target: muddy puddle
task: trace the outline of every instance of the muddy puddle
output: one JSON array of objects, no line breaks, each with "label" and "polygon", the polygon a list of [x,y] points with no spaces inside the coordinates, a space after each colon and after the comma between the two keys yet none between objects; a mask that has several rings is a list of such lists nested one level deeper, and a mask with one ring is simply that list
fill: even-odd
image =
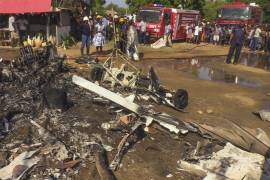
[{"label": "muddy puddle", "polygon": [[[153,66],[157,68],[167,68],[171,71],[179,71],[191,74],[196,78],[203,80],[209,81],[220,82],[242,86],[244,87],[255,88],[261,87],[260,83],[250,79],[245,78],[245,77],[234,74],[223,69],[215,68],[210,67],[211,64],[215,62],[223,62],[225,57],[207,57],[209,58],[203,57],[205,58],[187,59],[169,60],[159,61],[148,61],[146,64],[149,66]],[[254,54],[250,53],[248,54],[243,54],[240,60],[239,64],[251,67],[258,68],[266,70],[270,70],[270,56],[265,54]]]},{"label": "muddy puddle", "polygon": [[192,74],[198,78],[198,79],[203,80],[213,81],[222,82],[239,85],[240,86],[255,88],[262,86],[258,83],[258,82],[247,79],[244,78],[230,73],[225,71],[225,70],[220,69],[216,69],[204,66],[200,66],[202,67],[192,67]]},{"label": "muddy puddle", "polygon": [[270,55],[265,54],[253,53],[247,53],[242,55],[240,60],[240,64],[250,67],[253,67],[270,71]]}]

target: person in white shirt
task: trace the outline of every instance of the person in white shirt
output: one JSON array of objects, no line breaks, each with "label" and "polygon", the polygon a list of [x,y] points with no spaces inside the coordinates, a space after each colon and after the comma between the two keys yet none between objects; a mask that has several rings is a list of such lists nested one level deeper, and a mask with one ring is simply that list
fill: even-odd
[{"label": "person in white shirt", "polygon": [[217,45],[219,44],[220,40],[221,28],[217,25],[216,25],[214,30],[213,41],[214,44]]},{"label": "person in white shirt", "polygon": [[11,46],[16,46],[18,43],[18,38],[19,40],[18,33],[17,23],[15,22],[16,18],[14,16],[10,16],[8,20],[8,28],[10,32],[11,44]]},{"label": "person in white shirt", "polygon": [[260,26],[257,26],[255,29],[252,42],[251,49],[254,51],[256,51],[258,47],[259,40],[261,36],[262,30],[261,32]]},{"label": "person in white shirt", "polygon": [[102,53],[103,51],[103,47],[105,43],[104,28],[104,24],[103,26],[101,19],[97,25],[96,23],[96,33],[93,39],[93,42],[96,47],[96,51],[97,53],[100,52]]},{"label": "person in white shirt", "polygon": [[139,40],[141,44],[142,42],[145,46],[146,42],[146,30],[147,26],[146,22],[142,19],[140,23],[140,36],[139,34],[140,39]]},{"label": "person in white shirt", "polygon": [[165,27],[165,31],[164,38],[166,41],[167,46],[172,47],[172,27],[170,22],[167,22],[166,26]]},{"label": "person in white shirt", "polygon": [[203,29],[199,26],[201,25],[197,25],[195,26],[194,37],[194,43],[199,44],[200,42],[200,34],[202,30]]},{"label": "person in white shirt", "polygon": [[8,28],[10,32],[14,32],[15,30],[14,25],[15,21],[15,17],[14,16],[10,16],[8,20],[9,21],[9,25]]}]

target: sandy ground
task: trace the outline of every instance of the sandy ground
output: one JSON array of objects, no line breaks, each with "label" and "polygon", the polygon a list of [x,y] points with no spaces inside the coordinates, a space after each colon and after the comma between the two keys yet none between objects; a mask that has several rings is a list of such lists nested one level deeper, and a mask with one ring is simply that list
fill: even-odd
[{"label": "sandy ground", "polygon": [[[225,47],[202,44],[198,46],[192,44],[178,43],[171,48],[165,48],[154,50],[149,47],[140,47],[141,52],[144,54],[144,60],[140,62],[134,62],[136,66],[146,72],[150,66],[153,66],[157,72],[163,85],[171,89],[186,89],[189,94],[189,105],[187,109],[188,113],[182,113],[163,106],[156,107],[158,110],[163,111],[175,116],[180,119],[187,121],[210,125],[218,128],[221,127],[231,129],[230,121],[234,122],[244,128],[254,130],[261,127],[270,137],[270,122],[264,122],[257,117],[252,112],[269,105],[270,96],[266,96],[269,92],[270,82],[269,76],[270,72],[260,69],[239,65],[228,65],[224,64],[225,56],[228,51],[228,47]],[[181,142],[172,140],[168,135],[159,133],[145,139],[141,142],[135,145],[136,152],[131,152],[123,159],[123,168],[116,172],[117,178],[121,180],[128,179],[166,179],[166,175],[171,173],[175,176],[169,179],[196,179],[196,177],[183,173],[177,174],[175,169],[177,160],[181,153],[178,148],[183,145]],[[204,66],[220,70],[258,82],[261,86],[252,88],[229,83],[222,82],[201,80],[195,77],[192,73],[186,71],[186,64],[182,65],[174,62],[181,62],[183,59],[192,58],[204,57],[204,60],[214,56],[220,56],[216,61],[204,63]],[[79,45],[78,46],[67,50],[59,49],[59,52],[68,56],[67,62],[79,68],[83,71],[87,72],[88,65],[76,65],[73,58],[80,56]],[[87,177],[91,171],[90,179],[97,179],[97,174],[96,170],[90,168],[90,170],[86,168],[79,173],[84,177]],[[0,50],[0,57],[10,58],[16,55],[16,51],[7,50]],[[105,47],[105,52],[99,59],[104,60],[108,56],[111,45]],[[212,110],[212,113],[207,113],[206,110]],[[95,52],[93,47],[90,52]],[[187,138],[193,139],[192,135]],[[202,110],[202,114],[197,112]],[[175,143],[174,147],[170,146]]]}]

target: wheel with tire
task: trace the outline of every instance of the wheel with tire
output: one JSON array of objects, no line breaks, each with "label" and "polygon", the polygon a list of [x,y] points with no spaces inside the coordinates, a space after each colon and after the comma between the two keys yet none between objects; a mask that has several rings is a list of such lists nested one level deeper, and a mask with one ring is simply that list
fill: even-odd
[{"label": "wheel with tire", "polygon": [[175,107],[179,109],[183,109],[187,107],[188,105],[188,93],[187,91],[182,89],[178,89],[174,95],[172,101],[173,99],[173,103]]}]

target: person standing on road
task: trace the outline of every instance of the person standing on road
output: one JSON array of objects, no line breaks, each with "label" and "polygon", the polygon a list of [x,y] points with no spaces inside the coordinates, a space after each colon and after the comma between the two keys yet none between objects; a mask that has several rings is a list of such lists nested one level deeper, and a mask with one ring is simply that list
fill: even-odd
[{"label": "person standing on road", "polygon": [[103,24],[102,25],[102,20],[99,20],[98,24],[94,27],[96,27],[96,32],[97,32],[94,37],[93,40],[93,42],[96,47],[96,51],[97,53],[100,52],[102,53],[103,51],[103,47],[105,43],[104,29],[105,31]]},{"label": "person standing on road", "polygon": [[266,28],[266,52],[270,53],[270,24],[268,24]]},{"label": "person standing on road", "polygon": [[254,28],[250,26],[247,32],[248,33],[247,40],[247,47],[251,49],[251,48],[253,44],[253,39],[255,31],[255,28]]},{"label": "person standing on road", "polygon": [[121,18],[119,22],[120,24],[120,50],[124,53],[126,53],[126,48],[127,36],[128,26],[126,20],[127,19]]},{"label": "person standing on road", "polygon": [[195,27],[194,36],[194,42],[195,44],[199,44],[200,42],[200,33],[202,30],[202,29],[198,23]]},{"label": "person standing on road", "polygon": [[226,62],[228,64],[230,64],[232,62],[233,56],[234,58],[233,64],[237,64],[239,59],[244,42],[245,38],[245,32],[242,26],[241,24],[241,26],[237,26],[233,29],[230,40],[230,47]]},{"label": "person standing on road", "polygon": [[83,19],[83,22],[81,26],[82,32],[82,38],[81,51],[81,55],[85,54],[84,53],[84,49],[86,46],[86,54],[89,55],[90,48],[91,36],[91,31],[89,23],[89,19],[86,15]]},{"label": "person standing on road", "polygon": [[193,33],[192,27],[189,23],[186,27],[186,42],[189,43],[191,42]]},{"label": "person standing on road", "polygon": [[27,20],[23,15],[22,17],[17,20],[16,23],[18,24],[18,28],[20,41],[22,44],[24,40],[26,40],[28,25],[29,24]]},{"label": "person standing on road", "polygon": [[253,38],[251,50],[252,49],[255,53],[258,47],[258,45],[260,38],[262,32],[259,26],[258,25],[255,29]]},{"label": "person standing on road", "polygon": [[129,23],[129,25],[127,33],[127,48],[126,46],[127,55],[129,58],[134,60],[137,61],[139,60],[138,42],[138,36],[137,31],[134,24],[133,20],[130,20]]},{"label": "person standing on road", "polygon": [[144,19],[142,19],[140,23],[140,36],[139,34],[140,38],[139,42],[140,41],[141,44],[142,42],[145,46],[146,42],[146,31],[147,25]]},{"label": "person standing on road", "polygon": [[217,24],[215,27],[213,38],[213,43],[214,45],[218,45],[220,41],[220,35],[221,31],[220,33],[220,28]]},{"label": "person standing on road", "polygon": [[172,27],[170,22],[167,22],[166,26],[165,27],[165,31],[164,38],[166,41],[166,45],[170,47],[172,47]]},{"label": "person standing on road", "polygon": [[15,21],[15,17],[14,16],[10,16],[8,20],[8,28],[10,32],[11,41],[11,45],[13,46],[17,44],[18,35],[17,34],[18,31],[17,24]]},{"label": "person standing on road", "polygon": [[102,23],[104,27],[104,35],[107,40],[108,38],[108,32],[109,22],[107,18],[108,17],[102,17]]}]

